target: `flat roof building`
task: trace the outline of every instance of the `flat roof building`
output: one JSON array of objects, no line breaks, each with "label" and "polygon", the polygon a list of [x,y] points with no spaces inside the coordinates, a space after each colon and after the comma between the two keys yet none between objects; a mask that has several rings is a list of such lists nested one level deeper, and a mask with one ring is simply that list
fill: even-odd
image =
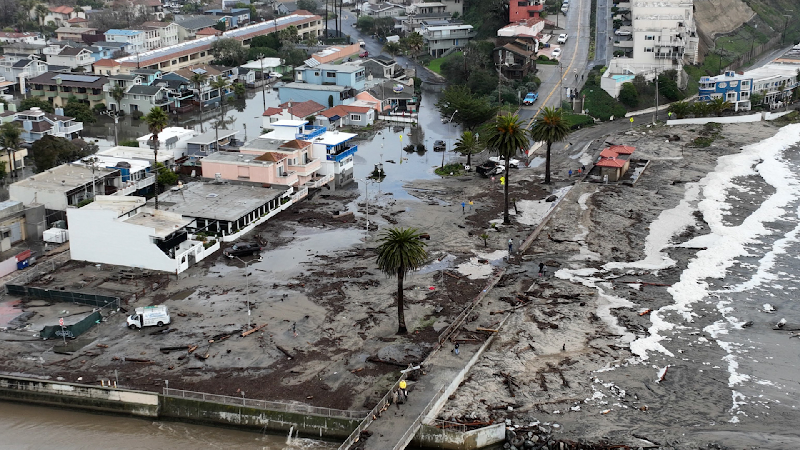
[{"label": "flat roof building", "polygon": [[101,167],[93,169],[84,165],[70,163],[55,167],[14,183],[9,186],[10,199],[22,202],[27,205],[36,203],[45,205],[48,210],[64,211],[70,206],[74,206],[86,199],[99,195],[112,194],[118,190],[121,184],[120,174],[119,170]]}]

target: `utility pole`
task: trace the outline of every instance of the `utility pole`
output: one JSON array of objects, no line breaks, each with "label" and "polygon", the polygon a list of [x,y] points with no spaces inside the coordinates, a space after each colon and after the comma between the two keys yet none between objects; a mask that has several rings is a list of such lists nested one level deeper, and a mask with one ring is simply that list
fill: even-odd
[{"label": "utility pole", "polygon": [[558,107],[561,108],[563,103],[563,67],[561,62],[559,62],[559,69],[560,73],[559,84],[559,90],[560,94],[559,103]]},{"label": "utility pole", "polygon": [[266,104],[265,89],[267,81],[266,80],[264,70],[263,62],[264,54],[260,54],[257,56],[259,56],[261,67],[261,75],[263,84],[262,85],[262,92],[263,106],[265,112],[266,110]]},{"label": "utility pole", "polygon": [[659,93],[658,80],[658,75],[659,75],[657,70],[656,68],[655,79],[656,88],[655,97],[656,109],[653,118],[653,123],[655,126],[657,119],[659,105],[658,102]]}]

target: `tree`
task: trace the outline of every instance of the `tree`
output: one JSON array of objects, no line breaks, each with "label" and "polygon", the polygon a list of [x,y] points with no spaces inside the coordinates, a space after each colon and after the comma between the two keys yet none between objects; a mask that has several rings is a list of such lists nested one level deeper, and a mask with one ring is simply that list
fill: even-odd
[{"label": "tree", "polygon": [[278,51],[281,47],[281,43],[279,38],[277,34],[273,32],[266,35],[261,35],[253,37],[250,44],[251,48],[267,47]]},{"label": "tree", "polygon": [[16,152],[20,145],[21,141],[20,137],[21,135],[21,129],[15,122],[5,122],[0,128],[0,139],[11,164],[10,169],[12,179],[16,174],[16,169],[14,161],[16,161]]},{"label": "tree", "polygon": [[412,58],[416,59],[416,57],[420,52],[424,46],[424,40],[421,34],[417,32],[413,32],[407,36],[406,40],[406,44],[408,48],[411,53]]},{"label": "tree", "polygon": [[388,53],[393,57],[394,57],[402,52],[402,48],[399,43],[395,42],[388,42],[384,45],[383,50],[387,53]]},{"label": "tree", "polygon": [[245,97],[246,93],[246,88],[244,84],[240,82],[238,82],[233,85],[234,91],[236,98],[240,99]]},{"label": "tree", "polygon": [[381,17],[376,19],[374,23],[374,33],[379,36],[384,37],[394,32],[394,17]]},{"label": "tree", "polygon": [[[150,111],[144,118],[144,120],[148,126],[148,130],[152,133],[152,137],[154,153],[153,169],[158,177],[158,171],[157,164],[159,141],[158,135],[168,124],[168,117],[164,110],[159,107],[153,107]],[[154,199],[155,203],[155,209],[158,210],[158,183],[154,184],[155,194]]]},{"label": "tree", "polygon": [[334,99],[332,95],[329,95],[328,100],[328,104],[329,108],[332,108],[334,105]]},{"label": "tree", "polygon": [[451,85],[444,90],[436,106],[444,120],[449,120],[452,116],[452,122],[460,124],[469,130],[473,130],[492,118],[497,113],[497,107],[492,105],[487,98],[474,95],[468,87],[461,85]]},{"label": "tree", "polygon": [[211,45],[210,52],[218,63],[228,66],[238,66],[246,62],[247,51],[239,40],[232,38],[222,38],[214,41]]},{"label": "tree", "polygon": [[361,31],[362,33],[371,34],[374,32],[375,26],[375,21],[374,17],[370,16],[360,16],[357,21],[355,27]]},{"label": "tree", "polygon": [[704,102],[696,101],[698,102],[693,103],[691,109],[692,114],[696,117],[700,118],[701,117],[705,117],[709,114],[710,110],[709,105]]},{"label": "tree", "polygon": [[675,101],[682,100],[684,97],[683,93],[679,90],[677,83],[674,78],[677,76],[674,71],[666,71],[658,76],[658,89],[660,94],[671,101]]},{"label": "tree", "polygon": [[50,113],[54,113],[54,109],[53,105],[49,102],[36,97],[31,97],[21,101],[19,108],[20,111],[25,111],[30,109],[34,107],[37,107],[46,112]]},{"label": "tree", "polygon": [[530,145],[529,132],[524,127],[521,121],[517,115],[505,114],[507,115],[498,115],[493,122],[487,125],[486,131],[488,135],[486,142],[488,148],[493,151],[498,153],[505,161],[504,200],[504,224],[510,224],[509,209],[509,186],[510,182],[509,175],[510,159],[517,154],[520,150],[525,151]]},{"label": "tree", "polygon": [[750,97],[750,101],[753,108],[754,107],[761,106],[763,102],[764,98],[763,94],[757,92],[753,92]]},{"label": "tree", "polygon": [[262,58],[275,57],[279,57],[279,52],[271,47],[252,47],[248,49],[246,60],[247,59],[249,61],[258,60]]},{"label": "tree", "polygon": [[686,117],[691,111],[692,107],[688,102],[684,101],[678,101],[670,104],[668,108],[668,112],[675,114],[677,119],[682,119]]},{"label": "tree", "polygon": [[158,184],[162,187],[167,186],[171,186],[177,184],[178,179],[178,175],[172,170],[171,170],[161,163],[156,163],[156,168],[158,173],[157,178]]},{"label": "tree", "polygon": [[66,162],[71,162],[89,155],[74,157],[79,154],[80,149],[68,139],[46,135],[33,143],[31,149],[36,172],[39,173],[50,169]]},{"label": "tree", "polygon": [[297,8],[299,9],[308,11],[313,13],[316,12],[319,7],[316,1],[312,0],[298,0],[297,3]]},{"label": "tree", "polygon": [[721,117],[725,111],[731,108],[732,104],[728,101],[721,97],[716,97],[711,100],[708,104],[709,110],[715,114],[719,117]]},{"label": "tree", "polygon": [[633,83],[627,82],[623,83],[618,97],[620,102],[629,107],[632,108],[638,105],[639,100],[637,90]]},{"label": "tree", "polygon": [[92,123],[96,122],[95,115],[87,103],[83,103],[78,100],[74,96],[70,96],[68,100],[67,104],[64,108],[64,115],[68,117],[74,117],[77,121],[85,123]]},{"label": "tree", "polygon": [[0,181],[4,180],[7,174],[6,167],[6,162],[4,161],[0,161]]},{"label": "tree", "polygon": [[421,234],[415,228],[392,228],[384,231],[379,240],[380,244],[377,249],[377,264],[379,269],[388,276],[397,276],[398,282],[397,298],[398,328],[397,334],[407,334],[404,313],[404,304],[403,281],[405,276],[411,271],[419,269],[427,260],[426,243],[421,240]]},{"label": "tree", "polygon": [[552,143],[565,140],[569,133],[569,127],[562,115],[561,109],[557,109],[550,107],[545,107],[542,111],[542,115],[534,123],[530,133],[531,136],[535,141],[546,142],[547,146],[546,154],[545,175],[545,184],[550,184],[550,171],[551,151]]},{"label": "tree", "polygon": [[479,153],[482,149],[479,141],[476,135],[470,131],[464,131],[461,135],[460,139],[457,141],[454,149],[463,155],[467,155],[467,166],[471,166],[471,155]]},{"label": "tree", "polygon": [[124,87],[120,86],[115,86],[109,90],[109,94],[114,100],[116,104],[116,110],[122,111],[121,102],[125,95],[125,91]]},{"label": "tree", "polygon": [[196,91],[196,95],[198,99],[200,107],[200,122],[201,132],[203,131],[202,126],[202,117],[204,105],[203,94],[203,89],[205,85],[208,78],[208,75],[204,73],[194,73],[191,77],[190,81],[195,85]]}]

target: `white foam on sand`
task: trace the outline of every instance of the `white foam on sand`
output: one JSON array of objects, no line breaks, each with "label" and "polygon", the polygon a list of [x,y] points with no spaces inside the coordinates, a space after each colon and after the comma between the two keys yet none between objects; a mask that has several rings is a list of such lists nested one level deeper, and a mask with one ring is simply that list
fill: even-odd
[{"label": "white foam on sand", "polygon": [[[494,268],[493,263],[497,263],[508,256],[508,250],[498,250],[490,253],[483,253],[479,252],[467,262],[461,264],[456,267],[459,273],[466,276],[470,279],[476,279],[487,278],[492,272]],[[480,262],[480,260],[488,260],[487,264]]]}]

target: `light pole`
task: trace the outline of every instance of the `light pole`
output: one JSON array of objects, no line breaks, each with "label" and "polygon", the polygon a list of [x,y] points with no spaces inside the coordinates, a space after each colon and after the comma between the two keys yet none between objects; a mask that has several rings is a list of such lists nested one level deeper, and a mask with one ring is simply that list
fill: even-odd
[{"label": "light pole", "polygon": [[655,71],[655,85],[656,83],[655,99],[656,107],[653,118],[653,125],[655,125],[657,120],[658,110],[659,107],[658,102],[659,93],[658,78],[659,74],[657,68]]},{"label": "light pole", "polygon": [[117,130],[118,128],[119,110],[107,110],[101,113],[103,114],[113,118],[114,122],[114,142],[115,146],[118,146],[118,134]]},{"label": "light pole", "polygon": [[363,179],[359,179],[359,181],[364,181],[365,187],[365,200],[366,206],[365,210],[366,224],[365,231],[368,236],[369,230],[369,202],[368,189],[368,185],[371,180],[367,179],[369,178],[365,178]]},{"label": "light pole", "polygon": [[560,99],[558,107],[561,108],[561,107],[563,103],[563,67],[561,62],[559,62],[559,69],[560,73],[559,84]]},{"label": "light pole", "polygon": [[[253,263],[255,261],[246,262],[237,256],[232,256],[241,262],[245,265],[246,290],[247,315],[247,328],[250,329],[251,327],[251,313],[249,297],[249,273],[248,268],[249,264]],[[262,259],[260,255],[257,261],[259,261]]]},{"label": "light pole", "polygon": [[258,54],[261,66],[262,86],[262,92],[263,106],[265,112],[266,110],[266,104],[265,89],[267,82],[265,77],[263,64],[264,54]]}]

